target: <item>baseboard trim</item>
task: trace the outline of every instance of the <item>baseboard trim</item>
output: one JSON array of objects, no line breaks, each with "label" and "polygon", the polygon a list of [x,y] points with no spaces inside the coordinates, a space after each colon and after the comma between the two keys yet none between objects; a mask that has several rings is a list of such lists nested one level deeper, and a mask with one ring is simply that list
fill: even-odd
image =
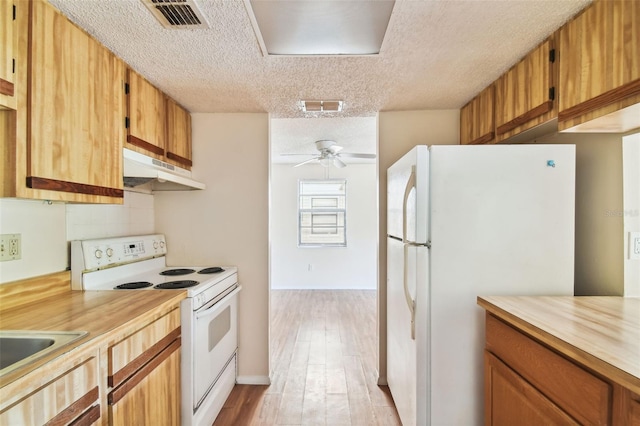
[{"label": "baseboard trim", "polygon": [[266,376],[237,376],[236,381],[237,384],[246,385],[271,385],[270,377]]}]

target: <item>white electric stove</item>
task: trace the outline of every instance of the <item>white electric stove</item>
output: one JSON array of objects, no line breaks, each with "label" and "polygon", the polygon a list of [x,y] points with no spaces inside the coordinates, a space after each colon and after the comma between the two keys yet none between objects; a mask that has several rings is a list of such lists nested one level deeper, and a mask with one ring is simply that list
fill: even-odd
[{"label": "white electric stove", "polygon": [[71,254],[72,289],[88,291],[158,291],[187,290],[187,297],[181,304],[182,351],[181,355],[182,373],[182,425],[212,424],[234,385],[236,378],[237,328],[237,295],[241,289],[238,283],[236,266],[181,266],[171,267],[166,265],[167,244],[163,234],[155,234],[115,238],[72,241]]}]

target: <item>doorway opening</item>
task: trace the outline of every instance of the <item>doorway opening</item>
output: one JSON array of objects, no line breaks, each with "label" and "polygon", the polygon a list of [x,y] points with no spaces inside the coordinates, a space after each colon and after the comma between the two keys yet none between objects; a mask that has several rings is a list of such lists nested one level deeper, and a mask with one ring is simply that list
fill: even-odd
[{"label": "doorway opening", "polygon": [[[377,385],[378,342],[377,329],[378,172],[375,158],[355,158],[342,154],[337,162],[322,148],[338,146],[339,153],[377,154],[377,117],[270,119],[271,166],[270,171],[270,387],[277,409],[271,414],[275,423],[295,424],[311,422],[373,424],[381,417],[393,420],[398,417],[387,389]],[[326,192],[333,186],[344,190],[344,194],[330,195]],[[313,185],[323,181],[328,185]]]}]

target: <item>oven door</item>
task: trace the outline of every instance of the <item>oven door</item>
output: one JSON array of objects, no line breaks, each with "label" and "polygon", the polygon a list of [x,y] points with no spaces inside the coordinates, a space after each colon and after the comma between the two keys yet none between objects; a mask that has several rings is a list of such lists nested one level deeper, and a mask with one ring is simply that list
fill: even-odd
[{"label": "oven door", "polygon": [[195,409],[199,406],[223,370],[226,364],[236,351],[237,347],[237,294],[241,288],[237,287],[217,302],[213,304],[208,304],[193,313],[194,317],[194,338],[192,342],[194,354],[193,379]]}]

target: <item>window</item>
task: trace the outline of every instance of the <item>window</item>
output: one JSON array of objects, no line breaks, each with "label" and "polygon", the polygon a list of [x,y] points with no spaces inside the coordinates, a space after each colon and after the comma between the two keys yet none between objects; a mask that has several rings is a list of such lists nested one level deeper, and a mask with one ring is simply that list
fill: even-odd
[{"label": "window", "polygon": [[299,246],[346,246],[346,180],[342,179],[334,180],[299,180],[299,199],[298,242]]}]

